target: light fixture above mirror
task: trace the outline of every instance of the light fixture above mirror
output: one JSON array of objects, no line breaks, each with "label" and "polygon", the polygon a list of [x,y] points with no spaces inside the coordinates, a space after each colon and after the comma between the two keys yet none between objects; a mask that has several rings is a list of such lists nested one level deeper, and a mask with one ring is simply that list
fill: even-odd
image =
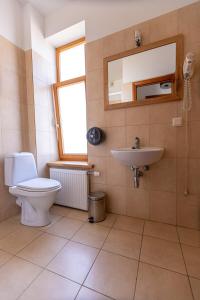
[{"label": "light fixture above mirror", "polygon": [[104,103],[105,110],[128,107],[178,100],[182,99],[182,82],[181,67],[183,51],[183,36],[181,35],[170,38],[124,52],[105,58],[104,59],[104,93],[105,99]]}]

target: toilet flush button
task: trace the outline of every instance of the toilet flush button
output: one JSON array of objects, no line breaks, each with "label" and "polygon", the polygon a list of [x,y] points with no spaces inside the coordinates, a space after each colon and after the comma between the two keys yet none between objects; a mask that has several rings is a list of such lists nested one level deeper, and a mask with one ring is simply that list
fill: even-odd
[{"label": "toilet flush button", "polygon": [[174,117],[172,120],[172,126],[175,127],[183,126],[183,122],[182,117]]}]

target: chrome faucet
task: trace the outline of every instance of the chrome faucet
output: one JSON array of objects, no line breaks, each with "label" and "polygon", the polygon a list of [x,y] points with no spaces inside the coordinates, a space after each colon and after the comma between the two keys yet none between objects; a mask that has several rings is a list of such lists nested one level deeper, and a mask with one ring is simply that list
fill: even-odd
[{"label": "chrome faucet", "polygon": [[133,145],[132,149],[140,149],[140,141],[139,137],[135,137],[134,141],[134,145]]}]

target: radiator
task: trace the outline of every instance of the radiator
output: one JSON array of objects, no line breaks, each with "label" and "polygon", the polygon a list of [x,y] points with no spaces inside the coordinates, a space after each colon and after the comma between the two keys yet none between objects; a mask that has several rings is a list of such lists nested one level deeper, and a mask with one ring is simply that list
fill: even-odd
[{"label": "radiator", "polygon": [[88,191],[89,187],[88,182],[88,178],[87,171],[74,170],[62,169],[54,168],[50,168],[50,178],[57,180],[61,183],[62,187],[62,188],[57,194],[55,203],[58,204],[84,210],[88,210]]}]

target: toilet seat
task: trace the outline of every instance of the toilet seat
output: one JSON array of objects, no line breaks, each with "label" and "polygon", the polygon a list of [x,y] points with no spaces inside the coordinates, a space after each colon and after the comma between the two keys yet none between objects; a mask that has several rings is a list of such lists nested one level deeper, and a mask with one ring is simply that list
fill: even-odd
[{"label": "toilet seat", "polygon": [[46,192],[56,190],[60,188],[61,188],[61,184],[57,181],[52,179],[44,178],[35,178],[33,179],[21,182],[18,185],[17,183],[17,188],[20,190],[24,191],[37,192]]}]

